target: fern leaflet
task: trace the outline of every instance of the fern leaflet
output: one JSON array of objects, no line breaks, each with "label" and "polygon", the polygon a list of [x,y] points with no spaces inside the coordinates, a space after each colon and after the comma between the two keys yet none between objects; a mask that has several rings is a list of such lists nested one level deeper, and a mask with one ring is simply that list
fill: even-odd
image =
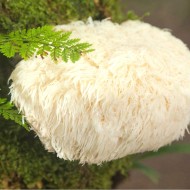
[{"label": "fern leaflet", "polygon": [[23,30],[18,31],[14,31],[6,35],[0,34],[0,52],[4,54],[7,58],[13,57],[17,52],[23,59],[27,59],[34,55],[40,55],[42,58],[50,53],[51,58],[56,61],[58,58],[62,58],[67,63],[69,59],[73,62],[76,62],[80,57],[82,53],[87,53],[93,51],[91,44],[87,43],[81,43],[79,38],[71,39],[70,40],[71,32],[55,31],[52,26],[42,26],[44,27],[39,27],[35,29]]},{"label": "fern leaflet", "polygon": [[9,120],[11,120],[18,124],[22,126],[26,129],[29,130],[27,123],[23,122],[23,117],[14,106],[14,105],[5,98],[0,98],[0,117],[1,115],[4,119]]}]

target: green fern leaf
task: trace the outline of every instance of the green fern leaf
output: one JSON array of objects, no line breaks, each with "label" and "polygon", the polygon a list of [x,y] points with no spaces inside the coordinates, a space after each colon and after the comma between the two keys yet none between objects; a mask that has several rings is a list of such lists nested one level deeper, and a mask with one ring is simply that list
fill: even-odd
[{"label": "green fern leaf", "polygon": [[79,60],[81,53],[87,53],[93,51],[91,48],[90,50],[91,44],[87,43],[80,43],[80,39],[76,38],[70,40],[71,32],[67,32],[63,33],[62,31],[55,31],[52,26],[42,26],[44,27],[39,27],[35,29],[24,30],[20,30],[12,32],[6,35],[0,35],[0,50],[5,56],[9,57],[13,57],[18,52],[23,59],[27,59],[35,54],[43,57],[49,54],[54,61],[61,57],[66,63],[69,59],[73,62]]},{"label": "green fern leaf", "polygon": [[72,33],[73,32],[64,32],[66,33],[62,33],[61,36],[60,40],[64,41],[68,39],[69,39],[69,38]]},{"label": "green fern leaf", "polygon": [[1,53],[4,53],[2,54],[9,58],[14,56],[16,52],[15,49],[14,45],[10,42],[5,43],[4,45],[0,46],[0,49]]},{"label": "green fern leaf", "polygon": [[61,57],[61,49],[54,47],[51,52],[50,55],[52,59],[56,61],[58,57]]},{"label": "green fern leaf", "polygon": [[70,56],[70,52],[69,49],[65,48],[62,52],[62,58],[64,62],[68,62]]},{"label": "green fern leaf", "polygon": [[0,98],[0,117],[1,115],[4,119],[8,120],[11,120],[18,124],[22,126],[26,129],[29,130],[27,123],[23,122],[23,117],[18,111],[18,109],[17,111],[15,107],[14,109],[14,105],[5,98]]},{"label": "green fern leaf", "polygon": [[80,56],[80,53],[77,51],[72,51],[70,55],[70,58],[73,63],[79,60]]}]

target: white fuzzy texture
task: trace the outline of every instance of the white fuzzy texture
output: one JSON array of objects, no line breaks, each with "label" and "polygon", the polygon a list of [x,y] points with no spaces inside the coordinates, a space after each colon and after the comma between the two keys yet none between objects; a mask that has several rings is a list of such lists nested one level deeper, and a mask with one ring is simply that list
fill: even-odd
[{"label": "white fuzzy texture", "polygon": [[59,158],[71,160],[80,160],[80,163],[95,163],[99,164],[103,162],[123,157],[132,154],[146,151],[155,150],[180,138],[183,137],[190,120],[190,52],[183,42],[171,35],[168,31],[162,30],[145,23],[138,21],[128,21],[120,25],[106,20],[101,22],[95,21],[89,21],[88,23],[76,22],[67,25],[57,26],[57,30],[73,31],[72,37],[76,37],[93,44],[94,52],[82,56],[80,60],[74,64],[70,62],[66,64],[60,60],[57,65],[48,57],[42,59],[39,57],[25,61],[21,61],[11,75],[12,82],[11,89],[12,100],[16,105],[24,114],[31,127],[37,134],[45,146],[47,150],[56,152]]}]

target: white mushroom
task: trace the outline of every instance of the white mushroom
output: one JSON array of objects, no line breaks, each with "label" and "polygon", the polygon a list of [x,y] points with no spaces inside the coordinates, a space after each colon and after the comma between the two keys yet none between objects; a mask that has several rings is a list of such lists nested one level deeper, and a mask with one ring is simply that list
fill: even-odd
[{"label": "white mushroom", "polygon": [[155,150],[174,141],[184,136],[185,131],[187,130],[190,119],[190,52],[183,42],[170,34],[170,32],[154,27],[149,24],[138,21],[127,21],[120,25],[107,20],[101,22],[97,21],[89,21],[88,23],[76,22],[67,25],[57,26],[57,30],[73,31],[72,36],[76,37],[93,44],[94,52],[82,56],[82,58],[74,64],[70,62],[65,64],[61,59],[57,65],[49,57],[43,58],[38,57],[34,57],[26,61],[21,61],[11,75],[12,82],[11,89],[12,100],[15,104],[24,114],[31,127],[38,135],[47,150],[56,152],[59,158],[71,160],[80,160],[80,163],[100,163],[123,157],[127,155],[146,151]]}]

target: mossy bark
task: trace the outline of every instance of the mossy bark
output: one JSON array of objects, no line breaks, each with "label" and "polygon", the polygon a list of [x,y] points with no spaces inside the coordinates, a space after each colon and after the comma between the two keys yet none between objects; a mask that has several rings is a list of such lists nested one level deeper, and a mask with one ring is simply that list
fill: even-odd
[{"label": "mossy bark", "polygon": [[130,166],[130,162],[128,158],[125,158],[110,162],[102,164],[101,166],[93,165],[80,165],[77,161],[73,162],[67,161],[57,158],[54,153],[48,153],[44,148],[38,138],[36,138],[32,132],[28,132],[24,129],[9,122],[5,122],[1,121],[0,144],[0,188],[69,188],[69,189],[73,188],[77,189],[78,188],[109,188],[113,185],[111,179],[118,171],[123,174],[127,176]]},{"label": "mossy bark", "polygon": [[93,19],[97,19],[99,20],[110,17],[114,21],[120,22],[123,18],[122,13],[120,10],[120,5],[121,5],[119,0],[26,0],[28,1],[22,0],[1,0],[0,5],[0,32],[4,32],[24,28],[30,28],[47,24],[61,24],[69,22],[75,20],[86,20],[90,15]]},{"label": "mossy bark", "polygon": [[[0,119],[0,188],[83,188],[110,188],[112,184],[111,178],[118,172],[127,176],[130,166],[130,162],[128,158],[125,158],[100,165],[102,166],[90,165],[81,165],[76,162],[72,162],[58,159],[54,153],[48,153],[44,148],[37,137],[32,132],[28,132],[21,127],[11,122]],[[123,19],[120,9],[120,2],[113,0],[26,0],[1,0],[0,5],[0,32],[9,32],[17,29],[30,28],[40,26],[47,24],[61,24],[76,20],[85,20],[90,16],[94,19],[102,19],[107,17],[111,17],[113,21],[119,22]],[[7,81],[10,74],[13,69],[16,62],[18,62],[17,58],[10,60],[0,55],[0,97],[7,96],[9,90],[8,89]]]}]

